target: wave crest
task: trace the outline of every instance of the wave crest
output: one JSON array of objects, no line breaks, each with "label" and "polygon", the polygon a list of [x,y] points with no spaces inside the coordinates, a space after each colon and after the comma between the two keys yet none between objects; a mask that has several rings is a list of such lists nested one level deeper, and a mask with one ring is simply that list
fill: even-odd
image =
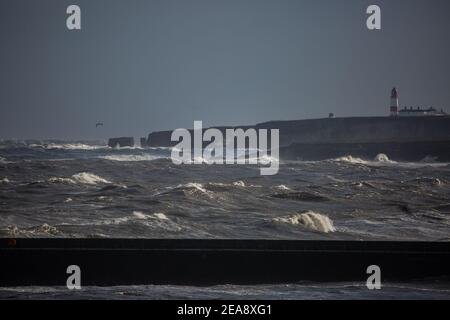
[{"label": "wave crest", "polygon": [[62,143],[60,144],[56,143],[52,143],[44,144],[46,143],[42,144],[30,144],[29,147],[32,148],[43,148],[49,150],[53,149],[62,150],[92,150],[108,148],[108,146],[104,145],[92,145],[81,143]]},{"label": "wave crest", "polygon": [[273,222],[289,224],[294,225],[301,225],[309,229],[325,233],[335,232],[336,230],[331,219],[327,216],[311,211],[306,211],[301,213],[282,217],[274,218]]},{"label": "wave crest", "polygon": [[22,236],[26,237],[29,236],[44,235],[49,236],[47,235],[55,236],[60,235],[60,231],[57,228],[46,223],[44,224],[27,228],[20,228],[14,225],[7,226],[6,228],[0,230],[0,234],[4,234],[8,236],[14,236],[12,237]]},{"label": "wave crest", "polygon": [[167,217],[164,213],[160,213],[146,214],[140,211],[133,211],[132,215],[125,216],[123,217],[103,220],[96,223],[94,221],[93,225],[111,225],[134,224],[139,224],[151,228],[164,229],[164,230],[177,232],[182,230],[181,226]]},{"label": "wave crest", "polygon": [[149,161],[163,158],[165,157],[152,155],[145,154],[139,155],[124,154],[122,155],[111,155],[103,156],[99,157],[99,158],[112,161],[123,162],[130,162]]},{"label": "wave crest", "polygon": [[354,157],[350,155],[346,156],[345,156],[334,159],[333,161],[340,162],[345,162],[355,164],[367,164],[367,161],[364,160],[360,158]]},{"label": "wave crest", "polygon": [[182,184],[181,184],[175,187],[175,189],[184,189],[197,191],[207,194],[209,191],[204,188],[203,184],[199,183],[189,182],[190,183]]},{"label": "wave crest", "polygon": [[71,176],[70,178],[60,177],[52,177],[48,179],[49,184],[50,183],[75,184],[85,184],[89,185],[106,184],[111,184],[112,182],[92,173],[86,172],[81,172]]},{"label": "wave crest", "polygon": [[112,183],[111,182],[97,175],[91,173],[85,172],[80,172],[82,173],[74,174],[72,177],[75,181],[84,184],[95,185],[99,183],[108,184]]},{"label": "wave crest", "polygon": [[6,159],[7,158],[1,157],[0,158],[0,164],[5,164],[12,163]]},{"label": "wave crest", "polygon": [[291,191],[291,189],[285,185],[278,185],[274,187],[275,189],[283,191]]}]

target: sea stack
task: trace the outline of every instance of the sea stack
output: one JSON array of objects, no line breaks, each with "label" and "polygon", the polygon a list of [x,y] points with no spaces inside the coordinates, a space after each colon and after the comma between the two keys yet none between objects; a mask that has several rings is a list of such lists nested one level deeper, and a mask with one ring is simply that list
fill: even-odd
[{"label": "sea stack", "polygon": [[117,138],[110,138],[108,141],[108,146],[112,148],[121,147],[133,147],[134,145],[134,138],[132,137],[121,137]]}]

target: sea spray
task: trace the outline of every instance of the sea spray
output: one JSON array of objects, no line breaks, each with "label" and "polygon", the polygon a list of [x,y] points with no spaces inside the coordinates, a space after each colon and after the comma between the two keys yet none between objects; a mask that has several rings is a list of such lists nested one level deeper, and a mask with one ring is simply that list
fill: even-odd
[{"label": "sea spray", "polygon": [[374,161],[381,162],[392,162],[388,157],[386,154],[381,153],[377,155],[374,159]]},{"label": "sea spray", "polygon": [[353,164],[367,164],[367,161],[364,160],[360,158],[354,157],[350,155],[346,156],[345,156],[334,159],[333,161],[341,162],[345,162]]},{"label": "sea spray", "polygon": [[74,174],[72,177],[75,181],[80,183],[92,185],[95,185],[99,183],[110,184],[111,182],[97,175],[91,173],[85,172],[80,172],[82,173]]},{"label": "sea spray", "polygon": [[63,143],[59,144],[55,143],[47,143],[49,144],[43,143],[45,144],[30,144],[29,147],[32,148],[42,148],[48,150],[82,150],[86,151],[90,150],[105,149],[109,147],[105,145],[93,145],[81,143]]},{"label": "sea spray", "polygon": [[234,184],[232,185],[240,187],[244,187],[246,186],[244,182],[242,181],[237,181],[232,183]]},{"label": "sea spray", "polygon": [[304,211],[304,212],[288,216],[274,218],[273,221],[279,223],[284,223],[294,225],[301,225],[309,229],[325,233],[335,232],[336,230],[331,219],[324,215],[310,211]]},{"label": "sea spray", "polygon": [[97,175],[91,173],[85,172],[81,172],[71,176],[70,178],[60,177],[52,177],[48,179],[49,184],[50,183],[72,184],[80,184],[95,185],[99,183],[106,184],[110,184],[111,182]]}]

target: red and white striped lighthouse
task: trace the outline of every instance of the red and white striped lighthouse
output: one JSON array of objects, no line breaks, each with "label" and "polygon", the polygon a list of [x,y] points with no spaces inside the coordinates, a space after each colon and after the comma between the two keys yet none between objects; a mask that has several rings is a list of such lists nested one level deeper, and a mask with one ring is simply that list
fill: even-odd
[{"label": "red and white striped lighthouse", "polygon": [[394,87],[391,92],[391,96],[390,111],[391,116],[397,116],[399,111],[399,102],[397,89]]}]

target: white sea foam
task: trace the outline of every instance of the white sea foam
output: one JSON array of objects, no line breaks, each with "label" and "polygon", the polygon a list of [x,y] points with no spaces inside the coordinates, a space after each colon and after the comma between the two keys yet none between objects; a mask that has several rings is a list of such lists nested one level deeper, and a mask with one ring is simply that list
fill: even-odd
[{"label": "white sea foam", "polygon": [[55,235],[59,234],[59,230],[55,227],[47,224],[46,223],[44,224],[34,228],[33,231],[33,232],[38,233],[50,234]]},{"label": "white sea foam", "polygon": [[341,162],[345,162],[355,164],[367,164],[368,162],[360,158],[354,157],[350,155],[346,156],[345,156],[334,159],[333,161]]},{"label": "white sea foam", "polygon": [[163,158],[165,157],[160,156],[144,154],[140,155],[110,155],[98,157],[106,160],[122,162],[131,162],[150,161]]},{"label": "white sea foam", "polygon": [[[263,186],[259,185],[247,184],[243,181],[239,180],[231,183],[213,182],[206,183],[208,184],[206,185],[212,188],[216,187],[223,188],[233,187],[252,188],[260,188]],[[215,191],[215,189],[212,190]]]},{"label": "white sea foam", "polygon": [[284,185],[277,185],[279,186],[275,186],[275,189],[286,191],[292,190],[290,188]]},{"label": "white sea foam", "polygon": [[154,213],[151,215],[144,214],[143,212],[139,211],[134,211],[133,214],[133,216],[137,219],[143,220],[150,219],[169,220],[169,218],[163,213]]},{"label": "white sea foam", "polygon": [[12,162],[7,160],[6,158],[2,157],[0,157],[0,164],[5,164],[12,163]]},{"label": "white sea foam", "polygon": [[61,144],[55,143],[51,143],[47,144],[30,144],[29,147],[36,148],[52,149],[73,150],[94,150],[99,149],[108,148],[108,146],[102,145],[91,145],[80,143],[65,143]]},{"label": "white sea foam", "polygon": [[76,184],[76,181],[70,178],[56,177],[52,177],[47,180],[51,183],[61,183],[72,184]]},{"label": "white sea foam", "polygon": [[95,185],[100,183],[105,184],[110,184],[111,182],[97,175],[90,173],[86,172],[82,172],[73,175],[69,178],[63,177],[52,177],[48,179],[48,182],[52,183],[71,184],[82,184]]},{"label": "white sea foam", "polygon": [[3,184],[10,183],[10,180],[6,177],[2,179],[1,178],[0,183],[5,183]]},{"label": "white sea foam", "polygon": [[229,184],[218,182],[210,182],[209,185],[217,187],[225,187],[229,186]]},{"label": "white sea foam", "polygon": [[169,220],[169,218],[163,213],[155,213],[152,215],[158,219],[163,220]]},{"label": "white sea foam", "polygon": [[14,225],[10,225],[5,228],[0,229],[0,234],[5,233],[9,236],[22,236],[24,237],[38,235],[55,235],[53,236],[60,234],[60,232],[57,228],[46,223],[44,223],[44,224],[27,228],[20,228]]},{"label": "white sea foam", "polygon": [[100,183],[106,184],[110,184],[111,182],[97,175],[90,173],[86,172],[82,172],[80,173],[72,175],[72,179],[79,183],[93,185]]},{"label": "white sea foam", "polygon": [[332,160],[338,162],[344,162],[354,164],[365,165],[377,167],[394,167],[398,166],[404,168],[411,168],[409,169],[421,168],[430,166],[431,167],[441,167],[449,165],[449,163],[424,162],[399,162],[388,159],[390,158],[385,154],[381,153],[376,156],[372,161],[368,160],[364,160],[360,158],[351,156],[352,155],[337,158]]},{"label": "white sea foam", "polygon": [[141,211],[133,211],[133,214],[118,218],[106,219],[91,223],[89,225],[118,225],[132,223],[140,224],[152,228],[159,228],[171,231],[179,231],[182,229],[179,225],[168,218],[165,214],[160,212],[151,214],[146,214]]},{"label": "white sea foam", "polygon": [[[204,164],[225,163],[227,159],[232,159],[236,161],[244,159],[246,163],[257,163],[263,165],[269,165],[272,163],[278,163],[280,159],[278,159],[269,155],[260,156],[256,153],[252,154],[245,154],[245,151],[238,149],[226,149],[222,157],[202,157],[204,156],[193,157],[192,160],[186,160],[185,163],[190,164]],[[173,147],[173,150],[179,151],[179,150]]]},{"label": "white sea foam", "polygon": [[272,219],[274,222],[283,223],[294,225],[301,225],[309,229],[325,233],[335,232],[336,230],[331,219],[324,215],[310,211],[306,211],[301,213],[288,216],[280,217]]},{"label": "white sea foam", "polygon": [[393,163],[395,162],[393,161],[391,161],[386,154],[381,153],[377,155],[374,159],[374,161],[378,162]]},{"label": "white sea foam", "polygon": [[175,187],[177,189],[192,189],[197,190],[203,193],[208,193],[208,192],[201,183],[199,183],[189,182],[191,183],[181,184]]},{"label": "white sea foam", "polygon": [[115,147],[112,149],[119,150],[143,150],[144,148],[140,146],[136,145],[132,146]]},{"label": "white sea foam", "polygon": [[[185,194],[196,195],[200,194],[205,195],[212,199],[216,198],[216,194],[213,192],[215,191],[207,190],[204,184],[193,182],[188,182],[190,183],[180,184],[174,187],[166,187],[167,189],[176,190],[182,190]],[[211,186],[213,185],[211,184],[207,184]]]},{"label": "white sea foam", "polygon": [[354,157],[350,155],[334,159],[334,161],[342,162],[346,162],[356,164],[370,164],[374,165],[379,164],[393,164],[397,162],[395,162],[390,160],[386,154],[380,153],[375,157],[373,161],[365,160],[362,159],[357,157]]},{"label": "white sea foam", "polygon": [[237,181],[232,183],[234,184],[232,185],[242,187],[246,187],[245,183],[242,181]]}]

